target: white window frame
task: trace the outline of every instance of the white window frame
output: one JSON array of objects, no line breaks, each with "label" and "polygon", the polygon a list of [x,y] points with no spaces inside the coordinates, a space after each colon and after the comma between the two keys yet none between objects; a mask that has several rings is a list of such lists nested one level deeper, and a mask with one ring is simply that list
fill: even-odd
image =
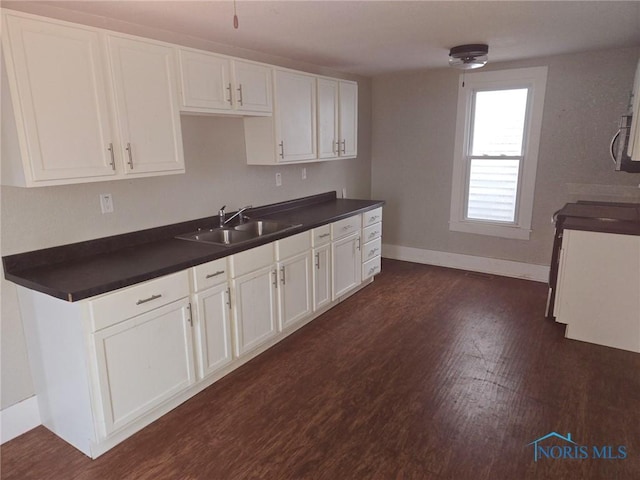
[{"label": "white window frame", "polygon": [[[451,206],[449,228],[454,231],[526,240],[530,238],[535,185],[540,137],[548,67],[539,67],[460,74],[459,85],[453,171]],[[473,94],[477,91],[489,90],[512,89],[529,88],[528,104],[523,143],[523,159],[520,166],[515,218],[514,223],[497,222],[465,218],[470,161],[468,155],[472,123]]]}]

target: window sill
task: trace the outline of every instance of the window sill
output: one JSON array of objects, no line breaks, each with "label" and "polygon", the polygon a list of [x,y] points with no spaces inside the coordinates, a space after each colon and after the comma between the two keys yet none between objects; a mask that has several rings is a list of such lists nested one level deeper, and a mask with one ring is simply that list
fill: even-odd
[{"label": "window sill", "polygon": [[449,230],[452,231],[499,237],[506,238],[524,240],[529,240],[531,231],[530,229],[518,226],[509,226],[475,222],[465,221],[450,221],[449,226]]}]

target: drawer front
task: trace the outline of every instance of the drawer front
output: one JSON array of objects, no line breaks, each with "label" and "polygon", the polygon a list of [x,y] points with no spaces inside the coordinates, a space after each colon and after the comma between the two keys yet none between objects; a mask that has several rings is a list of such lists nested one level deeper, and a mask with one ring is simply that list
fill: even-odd
[{"label": "drawer front", "polygon": [[309,231],[301,233],[276,241],[275,249],[276,255],[276,259],[279,260],[287,258],[304,252],[311,249],[311,235]]},{"label": "drawer front", "polygon": [[223,283],[227,281],[227,262],[226,258],[222,258],[192,268],[192,273],[193,291],[200,291],[213,286]]},{"label": "drawer front", "polygon": [[331,241],[331,226],[332,225],[328,224],[323,226],[312,229],[312,243],[313,247],[315,247],[326,244]]},{"label": "drawer front", "polygon": [[366,243],[365,242],[362,252],[362,261],[365,262],[375,257],[381,255],[381,237],[374,240]]},{"label": "drawer front", "polygon": [[232,278],[234,278],[270,265],[274,263],[274,243],[269,243],[228,257],[229,263],[229,273]]},{"label": "drawer front", "polygon": [[361,215],[357,215],[333,223],[331,226],[331,230],[332,240],[335,240],[357,232],[361,227]]},{"label": "drawer front", "polygon": [[382,221],[382,206],[373,210],[366,212],[362,214],[363,218],[363,226],[366,227],[375,223]]},{"label": "drawer front", "polygon": [[125,320],[157,308],[189,295],[189,282],[187,270],[176,273],[103,295],[89,302],[92,322],[92,331],[97,331]]},{"label": "drawer front", "polygon": [[362,264],[362,279],[363,281],[381,272],[381,256],[377,256]]},{"label": "drawer front", "polygon": [[363,240],[365,243],[375,239],[381,237],[382,231],[382,222],[376,223],[366,227],[363,230]]}]

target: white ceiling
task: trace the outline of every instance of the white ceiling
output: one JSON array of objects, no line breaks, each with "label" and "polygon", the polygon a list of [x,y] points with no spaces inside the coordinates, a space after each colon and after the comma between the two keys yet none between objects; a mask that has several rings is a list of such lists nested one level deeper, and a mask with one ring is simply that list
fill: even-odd
[{"label": "white ceiling", "polygon": [[239,29],[233,30],[233,1],[140,1],[52,1],[56,7],[87,13],[190,35],[217,42],[328,67],[335,70],[370,75],[402,70],[443,67],[447,65],[448,49],[456,45],[470,43],[486,43],[490,45],[489,57],[492,62],[620,47],[640,45],[640,1],[447,1],[443,2],[421,1],[237,1]]}]

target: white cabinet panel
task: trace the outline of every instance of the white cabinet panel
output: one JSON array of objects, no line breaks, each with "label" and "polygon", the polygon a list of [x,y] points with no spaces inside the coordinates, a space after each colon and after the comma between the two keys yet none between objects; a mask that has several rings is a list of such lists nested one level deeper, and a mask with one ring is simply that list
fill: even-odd
[{"label": "white cabinet panel", "polygon": [[640,237],[632,235],[625,235],[569,230],[565,230],[563,240],[562,265],[558,283],[557,308],[557,321],[567,324],[566,337],[632,351],[640,352]]},{"label": "white cabinet panel", "polygon": [[93,29],[63,25],[29,19],[7,14],[4,18],[7,38],[2,38],[14,109],[18,138],[21,148],[24,177],[14,183],[8,178],[6,183],[21,186],[33,186],[69,183],[88,178],[107,180],[115,174],[115,161],[110,148],[115,141],[110,120],[110,101],[105,81],[104,61],[99,33]]},{"label": "white cabinet panel", "polygon": [[311,260],[311,253],[308,249],[306,252],[289,258],[278,263],[279,274],[280,278],[279,293],[279,312],[280,328],[284,329],[304,319],[312,310],[312,282],[310,266]]},{"label": "white cabinet panel", "polygon": [[181,102],[182,109],[188,111],[204,111],[214,110],[231,111],[233,106],[232,99],[231,73],[230,60],[226,57],[191,50],[182,49],[178,50],[180,70]]},{"label": "white cabinet panel", "polygon": [[314,263],[313,268],[313,301],[314,311],[319,309],[330,303],[332,299],[331,294],[331,244],[327,244],[313,249],[313,259]]},{"label": "white cabinet panel", "polygon": [[360,247],[361,236],[358,230],[358,232],[338,240],[332,243],[332,295],[333,301],[361,283],[361,273],[362,267]]},{"label": "white cabinet panel", "polygon": [[272,68],[267,66],[238,60],[233,60],[233,71],[235,91],[234,93],[236,101],[236,110],[243,113],[256,113],[268,114],[273,111],[272,96]]},{"label": "white cabinet panel", "polygon": [[357,130],[358,94],[357,83],[340,81],[340,119],[339,123],[340,127],[340,156],[345,157],[353,157],[357,156]]},{"label": "white cabinet panel", "polygon": [[108,434],[129,423],[176,394],[184,390],[195,381],[193,360],[192,333],[190,323],[189,303],[186,298],[116,325],[93,333],[106,433]]},{"label": "white cabinet panel", "polygon": [[318,158],[334,158],[338,157],[339,147],[339,133],[338,129],[339,121],[338,85],[338,81],[329,79],[319,78],[318,84]]},{"label": "white cabinet panel", "polygon": [[121,152],[124,159],[125,173],[130,175],[169,171],[184,172],[184,165],[182,141],[175,75],[176,64],[174,51],[171,47],[161,44],[113,35],[107,35],[116,101],[117,117],[122,145]]},{"label": "white cabinet panel", "polygon": [[257,347],[276,335],[277,331],[277,325],[276,318],[277,314],[276,285],[278,280],[277,271],[274,266],[268,266],[239,277],[233,280],[232,294],[235,302],[234,311],[234,328],[236,356],[240,356]]},{"label": "white cabinet panel", "polygon": [[280,162],[311,160],[316,158],[316,77],[287,71],[276,70],[276,85],[275,89],[276,109],[275,115],[276,127],[277,153]]},{"label": "white cabinet panel", "polygon": [[198,378],[203,378],[217,371],[231,362],[233,358],[231,345],[230,312],[230,292],[227,282],[194,295],[195,312],[194,323],[195,328],[198,364]]}]

